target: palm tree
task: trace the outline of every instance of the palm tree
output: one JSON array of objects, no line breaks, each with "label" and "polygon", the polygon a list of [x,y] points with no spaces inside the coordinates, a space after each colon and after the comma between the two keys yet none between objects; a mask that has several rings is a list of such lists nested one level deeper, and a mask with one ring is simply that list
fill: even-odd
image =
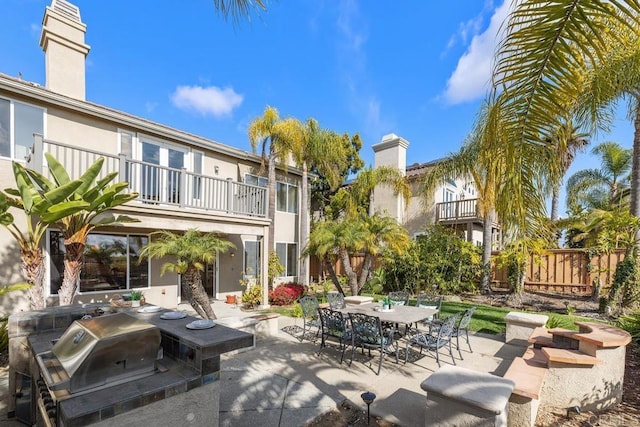
[{"label": "palm tree", "polygon": [[267,106],[262,116],[252,121],[248,129],[249,139],[254,152],[259,144],[261,148],[262,167],[267,166],[268,174],[268,216],[271,220],[269,227],[269,235],[265,242],[265,246],[269,252],[275,249],[274,232],[274,222],[276,206],[276,163],[280,163],[286,169],[295,141],[302,140],[302,129],[298,120],[292,119],[280,119],[277,109]]},{"label": "palm tree", "polygon": [[[305,253],[315,255],[325,262],[328,267],[331,278],[340,293],[345,294],[333,267],[335,261],[340,260],[345,272],[352,295],[358,295],[364,286],[370,275],[374,259],[384,251],[400,253],[411,245],[406,230],[394,218],[376,213],[370,216],[361,214],[344,218],[337,221],[321,221],[316,223],[310,237]],[[360,272],[356,272],[351,263],[350,255],[357,252],[364,253],[364,260]]]},{"label": "palm tree", "polygon": [[[504,170],[506,169],[504,155],[499,145],[505,143],[500,124],[501,118],[499,103],[486,103],[474,128],[459,152],[452,154],[441,160],[423,177],[421,188],[425,201],[430,203],[432,194],[438,184],[443,182],[451,177],[470,177],[476,189],[478,200],[478,209],[483,221],[483,250],[482,254],[483,272],[481,282],[481,291],[486,294],[491,292],[490,282],[492,242],[492,225],[497,222],[496,206],[502,193],[502,186],[505,179]],[[504,218],[508,218],[505,212]]]},{"label": "palm tree", "polygon": [[559,215],[558,211],[559,207],[559,195],[562,179],[571,165],[575,157],[588,143],[587,134],[583,133],[578,133],[571,120],[563,123],[554,135],[554,139],[550,141],[556,149],[559,162],[560,172],[560,178],[556,183],[552,183],[552,193],[550,218],[552,222],[558,221]]},{"label": "palm tree", "polygon": [[[522,192],[515,186],[519,183],[527,183],[530,172],[544,169],[544,163],[552,157],[553,147],[543,142],[553,139],[554,130],[559,127],[561,117],[571,117],[583,88],[586,70],[604,63],[607,54],[618,45],[626,43],[621,32],[612,32],[609,28],[619,26],[636,37],[640,29],[640,3],[636,0],[625,0],[605,4],[599,0],[579,0],[567,2],[542,2],[534,0],[523,0],[515,5],[506,23],[505,36],[496,53],[496,63],[493,75],[494,88],[503,92],[505,121],[504,130],[510,135],[504,148],[509,155],[506,175],[511,178],[505,183],[505,190],[512,195],[515,217],[522,228],[526,226],[528,216],[543,213],[544,207],[537,204],[529,204],[532,195],[537,198],[534,185]],[[597,125],[603,116],[580,114],[579,127]],[[613,81],[620,72],[609,75]]]},{"label": "palm tree", "polygon": [[[22,272],[30,286],[28,292],[31,309],[41,309],[46,307],[44,287],[45,268],[41,244],[48,226],[64,217],[75,213],[88,207],[90,203],[83,201],[76,201],[70,202],[66,199],[83,184],[80,180],[70,181],[60,186],[52,185],[43,189],[35,183],[45,179],[40,176],[36,181],[29,176],[37,172],[29,171],[19,163],[13,161],[12,166],[17,189],[6,189],[4,193],[0,192],[0,224],[5,227],[18,244],[22,263]],[[7,210],[11,207],[21,210],[26,214],[27,230],[25,234],[15,225],[13,215]]]},{"label": "palm tree", "polygon": [[629,175],[632,165],[632,150],[624,148],[614,142],[604,142],[592,149],[592,154],[601,156],[601,169],[586,169],[577,172],[570,177],[567,183],[567,206],[580,206],[587,209],[603,209],[614,204],[620,204],[622,191],[629,187]]},{"label": "palm tree", "polygon": [[175,257],[175,261],[169,261],[164,263],[161,269],[161,275],[168,271],[175,272],[181,275],[181,285],[182,292],[188,299],[190,304],[203,319],[217,319],[205,290],[203,286],[201,273],[207,264],[215,261],[217,253],[223,253],[236,246],[230,242],[213,233],[202,233],[195,229],[189,229],[182,235],[166,231],[156,232],[160,237],[149,242],[140,252],[140,258],[161,259],[168,257]]},{"label": "palm tree", "polygon": [[[302,139],[295,141],[292,150],[294,159],[302,171],[301,200],[300,225],[300,242],[302,247],[306,246],[309,233],[309,219],[310,205],[308,175],[310,166],[321,173],[332,190],[340,184],[342,168],[336,166],[347,159],[344,147],[336,133],[321,129],[315,119],[309,117],[304,125],[304,130],[301,135]],[[302,256],[300,264],[300,273],[303,285],[309,285],[309,273],[308,256]]]},{"label": "palm tree", "polygon": [[[118,224],[139,221],[124,215],[114,215],[110,210],[138,197],[138,193],[123,193],[128,187],[128,182],[120,182],[110,185],[119,172],[108,173],[103,179],[98,179],[105,158],[101,157],[88,168],[78,180],[82,183],[64,200],[69,204],[89,204],[84,208],[66,216],[53,220],[46,215],[41,218],[60,230],[64,238],[65,253],[63,278],[61,286],[58,292],[60,305],[70,305],[79,285],[87,237],[89,233],[97,228]],[[42,188],[46,191],[67,185],[72,182],[63,166],[50,153],[45,153],[46,160],[54,182],[31,170],[27,170],[31,178]]]},{"label": "palm tree", "polygon": [[[317,256],[331,265],[336,259],[340,260],[347,276],[352,294],[357,295],[364,285],[370,273],[374,257],[385,248],[392,251],[400,251],[408,248],[409,242],[406,231],[395,219],[372,212],[372,199],[374,190],[377,185],[388,185],[407,202],[410,196],[410,189],[405,178],[397,169],[390,167],[379,167],[374,169],[369,168],[361,172],[349,186],[341,188],[332,199],[327,218],[315,223],[304,253]],[[350,254],[361,251],[366,257],[359,275],[351,265]],[[338,290],[343,292],[336,276],[330,266],[330,274]]]},{"label": "palm tree", "polygon": [[249,18],[253,10],[263,11],[266,10],[266,1],[262,0],[213,0],[214,6],[218,11],[221,14],[226,17],[231,16],[236,24],[241,17]]}]

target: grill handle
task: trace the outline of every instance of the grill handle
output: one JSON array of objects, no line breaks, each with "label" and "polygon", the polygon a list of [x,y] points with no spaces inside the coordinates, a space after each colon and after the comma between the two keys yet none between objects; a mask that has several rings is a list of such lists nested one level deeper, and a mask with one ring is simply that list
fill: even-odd
[{"label": "grill handle", "polygon": [[36,355],[36,360],[38,364],[41,374],[44,378],[44,380],[49,389],[50,390],[55,391],[65,389],[69,387],[70,381],[68,378],[63,380],[56,383],[50,373],[49,368],[42,357],[53,353],[49,352],[44,352]]}]

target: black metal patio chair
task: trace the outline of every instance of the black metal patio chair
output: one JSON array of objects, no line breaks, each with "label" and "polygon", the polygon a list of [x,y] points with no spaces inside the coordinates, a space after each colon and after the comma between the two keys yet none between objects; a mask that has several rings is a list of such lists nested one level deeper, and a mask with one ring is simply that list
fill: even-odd
[{"label": "black metal patio chair", "polygon": [[424,348],[429,352],[435,353],[435,356],[438,366],[440,366],[440,356],[439,358],[440,349],[447,346],[454,365],[456,364],[452,352],[451,343],[454,327],[460,315],[459,312],[442,321],[442,323],[439,327],[437,333],[433,334],[429,332],[420,333],[415,335],[408,339],[405,352],[405,364],[408,360],[409,348],[412,346],[419,346],[421,355]]},{"label": "black metal patio chair", "polygon": [[301,308],[302,312],[303,324],[303,332],[300,341],[301,341],[305,338],[307,331],[311,331],[311,328],[316,328],[315,338],[316,336],[316,339],[319,334],[321,327],[318,310],[319,306],[319,302],[315,296],[303,296],[299,301]]},{"label": "black metal patio chair", "polygon": [[408,305],[410,295],[406,292],[402,291],[392,291],[394,292],[389,292],[388,297],[389,297],[391,306],[398,305]]},{"label": "black metal patio chair", "polygon": [[318,351],[318,355],[326,348],[327,340],[333,340],[338,342],[341,352],[340,364],[343,360],[347,345],[352,343],[352,334],[347,321],[342,312],[323,307],[319,307],[318,309],[321,325],[321,339],[320,350]]},{"label": "black metal patio chair", "polygon": [[361,347],[363,354],[366,348],[371,356],[371,350],[376,350],[380,352],[378,367],[376,374],[379,375],[383,359],[390,349],[394,349],[396,363],[398,363],[398,353],[399,349],[397,341],[394,340],[394,328],[388,329],[384,329],[379,318],[362,313],[349,313],[353,336],[353,340],[351,360],[349,366],[353,361],[356,347]]},{"label": "black metal patio chair", "polygon": [[327,301],[331,309],[338,309],[345,308],[346,304],[345,303],[344,295],[338,292],[329,292],[327,295]]}]

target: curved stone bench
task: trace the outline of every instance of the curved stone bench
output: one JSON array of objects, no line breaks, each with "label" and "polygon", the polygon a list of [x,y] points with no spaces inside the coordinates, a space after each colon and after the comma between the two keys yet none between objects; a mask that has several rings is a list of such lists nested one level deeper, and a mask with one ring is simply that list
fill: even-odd
[{"label": "curved stone bench", "polygon": [[583,410],[602,410],[621,402],[624,376],[626,345],[631,342],[631,336],[624,330],[608,325],[591,322],[575,322],[580,331],[570,331],[562,329],[552,329],[547,332],[552,335],[555,348],[545,346],[542,350],[548,359],[549,372],[542,391],[543,405],[559,408],[578,406]]},{"label": "curved stone bench", "polygon": [[421,388],[427,392],[425,426],[494,426],[507,427],[507,404],[515,385],[513,381],[487,373],[475,371],[455,366],[445,365],[438,370],[421,383]]}]

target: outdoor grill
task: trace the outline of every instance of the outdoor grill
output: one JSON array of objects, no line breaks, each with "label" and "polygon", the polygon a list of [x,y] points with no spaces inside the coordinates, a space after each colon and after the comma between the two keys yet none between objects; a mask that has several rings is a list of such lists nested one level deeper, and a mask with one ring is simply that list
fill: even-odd
[{"label": "outdoor grill", "polygon": [[148,376],[156,372],[156,362],[161,341],[161,333],[157,327],[123,313],[119,313],[78,320],[72,323],[50,350],[36,355],[40,378],[37,382],[38,390],[37,405],[43,418],[56,419],[57,403],[70,397]]}]

